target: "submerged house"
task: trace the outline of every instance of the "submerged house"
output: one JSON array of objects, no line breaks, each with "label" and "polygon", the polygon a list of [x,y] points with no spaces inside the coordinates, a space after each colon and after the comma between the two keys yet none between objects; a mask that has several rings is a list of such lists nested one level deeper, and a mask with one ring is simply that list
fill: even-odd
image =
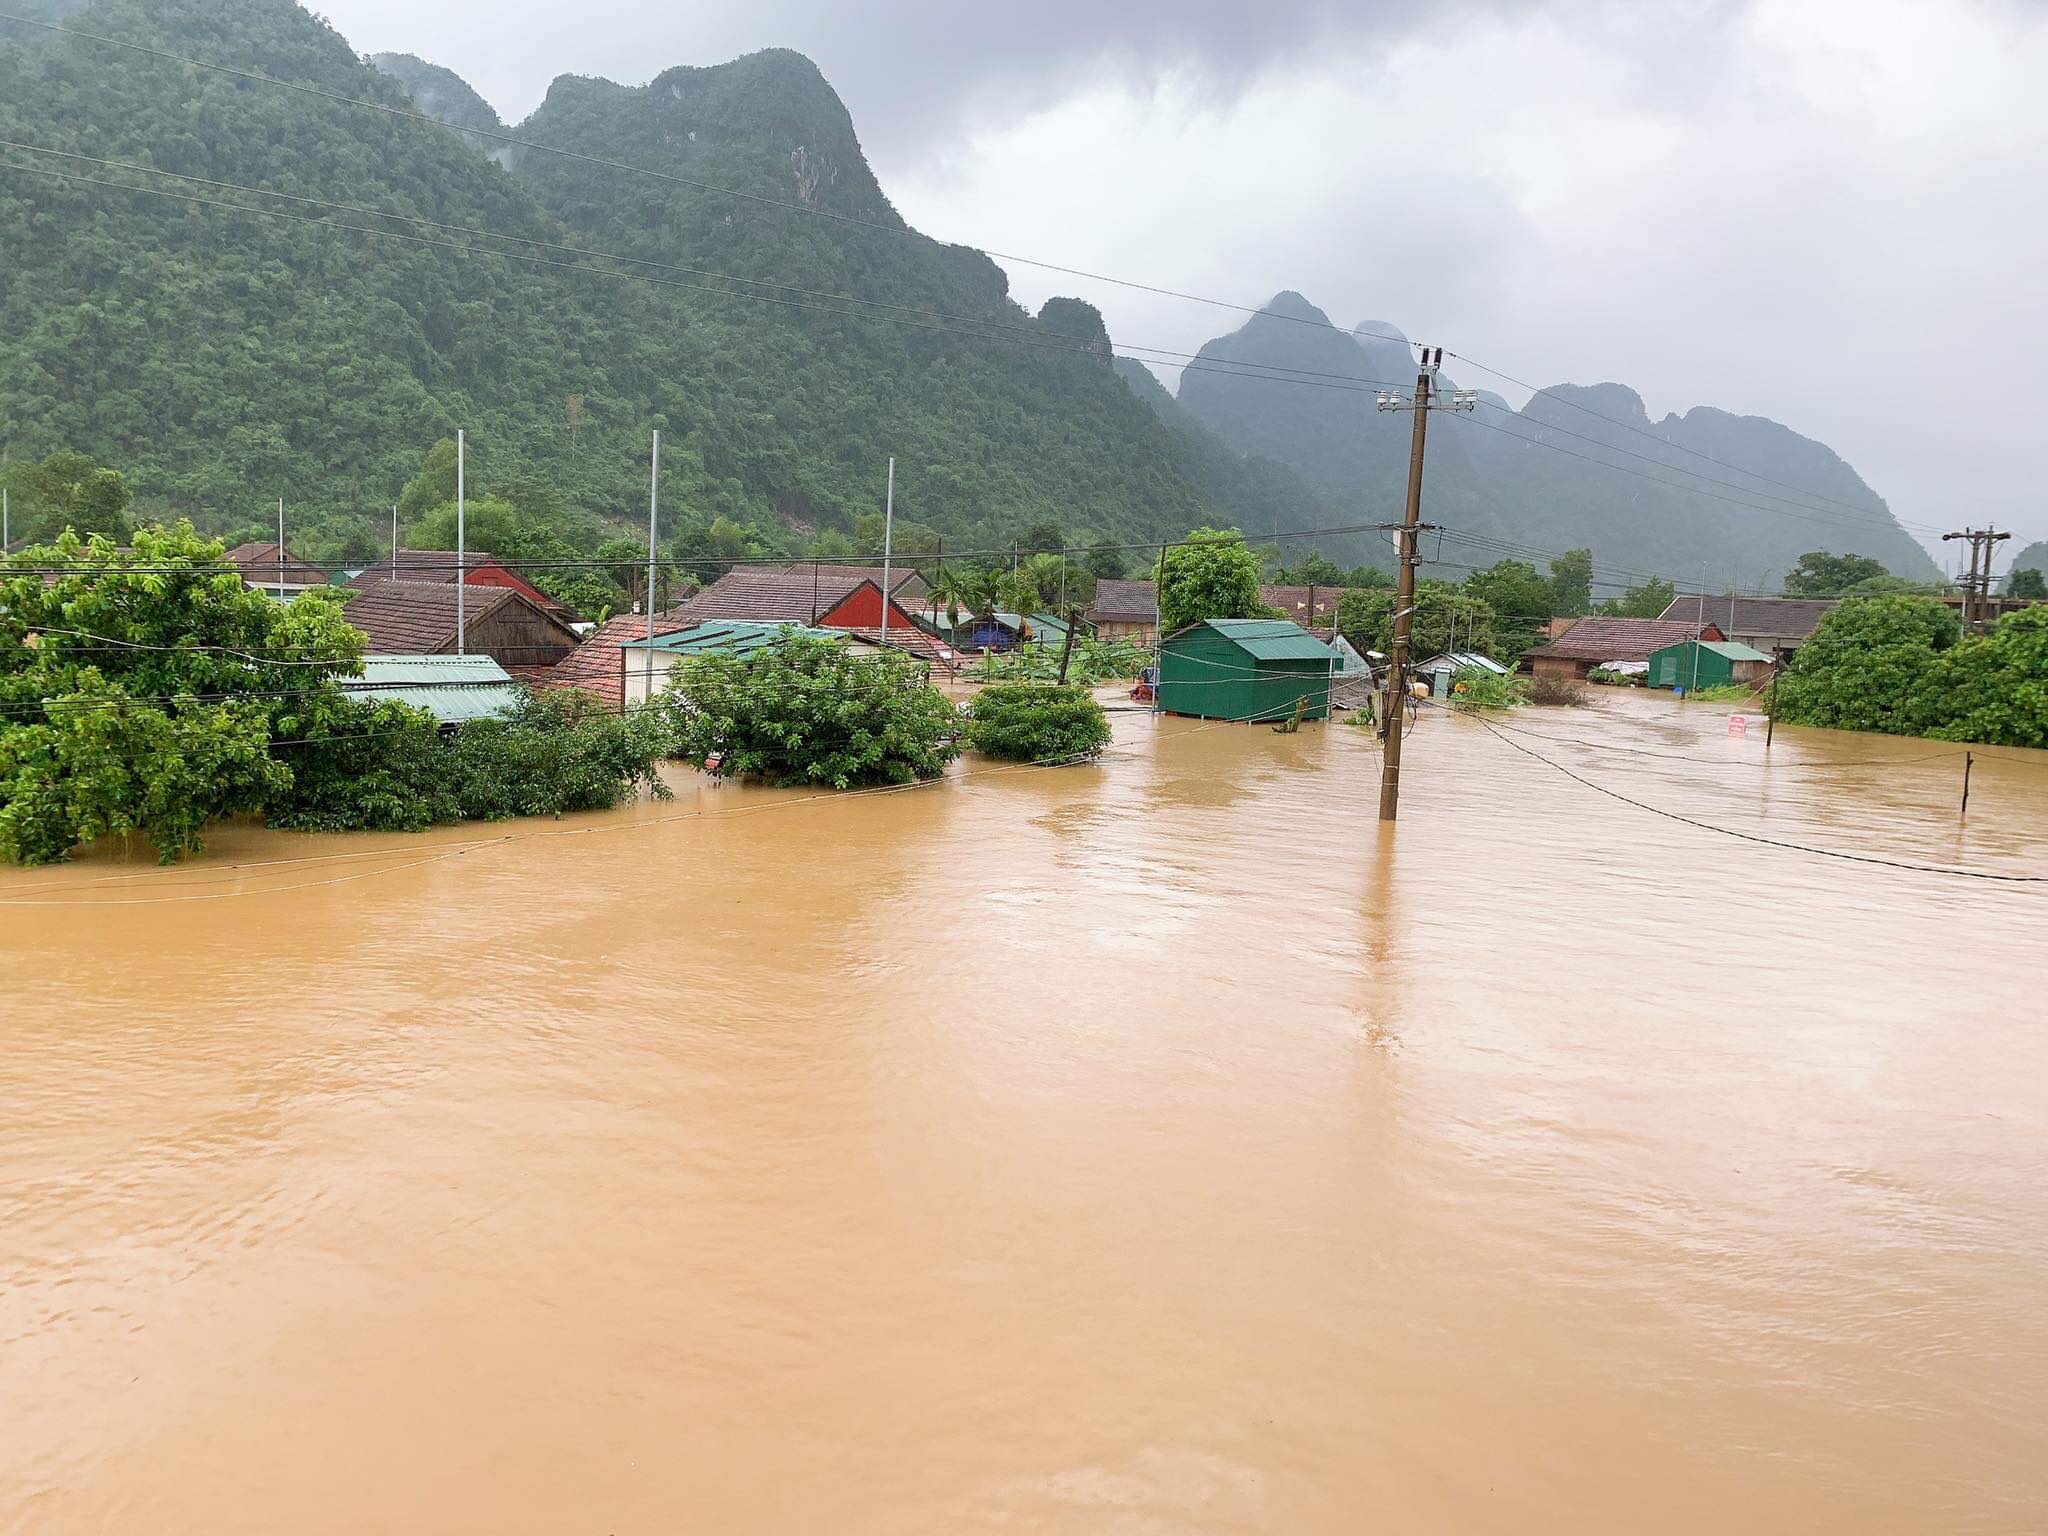
[{"label": "submerged house", "polygon": [[373,654],[364,656],[361,678],[341,681],[338,687],[368,702],[394,701],[429,711],[444,728],[511,714],[520,703],[524,692],[501,664],[488,655]]},{"label": "submerged house", "polygon": [[1157,637],[1157,603],[1155,583],[1151,581],[1104,579],[1097,583],[1094,604],[1087,610],[1086,617],[1098,638],[1108,641],[1129,641],[1144,645],[1154,644]]},{"label": "submerged house", "polygon": [[1691,619],[1684,621],[1595,616],[1579,619],[1557,639],[1523,653],[1522,666],[1534,676],[1584,680],[1592,670],[1618,663],[1646,666],[1653,651],[1691,639],[1725,640],[1726,636],[1712,621],[1703,625]]},{"label": "submerged house", "polygon": [[505,669],[552,666],[575,651],[581,639],[558,608],[544,608],[531,602],[518,589],[386,580],[352,586],[342,617],[366,635],[368,654],[413,656],[461,653],[492,657]]},{"label": "submerged house", "polygon": [[1696,641],[1688,640],[1654,651],[1648,661],[1648,687],[1688,690],[1738,685],[1750,686],[1767,679],[1774,665],[1772,657],[1748,645],[1732,641]]},{"label": "submerged house", "polygon": [[1175,632],[1162,642],[1157,697],[1161,711],[1210,719],[1242,721],[1280,721],[1293,717],[1299,706],[1305,719],[1326,719],[1338,661],[1335,651],[1289,620],[1220,619],[1203,621]]}]

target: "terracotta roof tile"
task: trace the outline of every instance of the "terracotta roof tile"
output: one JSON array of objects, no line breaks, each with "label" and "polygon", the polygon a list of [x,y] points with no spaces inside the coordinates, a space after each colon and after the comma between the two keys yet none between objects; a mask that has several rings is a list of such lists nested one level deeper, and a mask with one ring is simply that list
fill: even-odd
[{"label": "terracotta roof tile", "polygon": [[1646,662],[1651,652],[1711,632],[1708,639],[1719,635],[1719,628],[1710,621],[1703,627],[1692,621],[1595,616],[1581,619],[1555,641],[1527,652],[1527,656],[1598,662],[1613,660]]}]

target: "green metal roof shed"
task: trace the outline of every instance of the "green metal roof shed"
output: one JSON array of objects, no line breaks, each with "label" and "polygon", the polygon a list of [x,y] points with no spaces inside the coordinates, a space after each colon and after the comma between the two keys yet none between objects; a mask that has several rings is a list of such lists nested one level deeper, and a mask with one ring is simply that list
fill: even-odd
[{"label": "green metal roof shed", "polygon": [[391,700],[427,710],[444,726],[510,714],[519,704],[524,691],[495,659],[485,655],[371,654],[363,658],[361,679],[343,679],[338,686],[370,702]]},{"label": "green metal roof shed", "polygon": [[1731,641],[1700,641],[1688,640],[1652,651],[1648,658],[1648,685],[1657,688],[1705,688],[1752,683],[1767,675],[1773,658],[1745,644]]},{"label": "green metal roof shed", "polygon": [[1278,721],[1291,718],[1301,702],[1305,719],[1326,719],[1337,653],[1296,624],[1283,620],[1218,619],[1199,622],[1177,631],[1162,642],[1158,691],[1159,707],[1166,712],[1211,719],[1245,721]]}]

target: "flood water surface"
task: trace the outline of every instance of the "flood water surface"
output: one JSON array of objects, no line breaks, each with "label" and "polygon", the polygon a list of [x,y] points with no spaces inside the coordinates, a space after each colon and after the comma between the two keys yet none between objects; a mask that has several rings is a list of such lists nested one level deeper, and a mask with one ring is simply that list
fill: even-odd
[{"label": "flood water surface", "polygon": [[2048,1524],[2048,889],[1825,859],[1664,819],[1564,776],[1541,757],[1644,805],[1776,840],[1984,872],[2048,873],[2048,760],[1980,755],[1960,820],[1961,760],[1937,744],[1788,732],[1730,737],[1725,709],[1610,696],[1597,711],[1519,711],[1506,734],[1430,714],[1412,738],[1400,828],[1378,826],[1373,742],[1342,725],[1275,732],[1123,715],[1112,756],[1083,769],[968,771],[918,791],[825,798],[677,780],[678,800],[603,816],[388,839],[315,839],[228,828],[199,861],[165,872],[103,852],[64,869],[0,876],[0,1524],[32,1531],[920,1532],[2026,1532]]}]

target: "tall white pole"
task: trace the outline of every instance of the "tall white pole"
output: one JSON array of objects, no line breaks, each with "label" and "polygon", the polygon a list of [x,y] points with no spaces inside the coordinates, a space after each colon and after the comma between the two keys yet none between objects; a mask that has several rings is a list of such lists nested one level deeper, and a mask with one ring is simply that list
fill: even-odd
[{"label": "tall white pole", "polygon": [[0,552],[4,552],[7,545],[12,542],[9,529],[10,513],[7,488],[0,486]]},{"label": "tall white pole", "polygon": [[465,603],[466,569],[465,539],[466,485],[465,481],[466,459],[466,440],[464,431],[458,428],[458,561],[455,576],[457,588],[458,656],[466,656],[466,614]]},{"label": "tall white pole", "polygon": [[888,475],[885,505],[885,544],[882,589],[881,627],[880,631],[882,644],[886,647],[887,642],[891,596],[890,587],[893,523],[893,497],[894,459],[892,455],[888,462]]},{"label": "tall white pole", "polygon": [[284,598],[285,574],[285,559],[284,498],[280,497],[278,503],[278,553],[277,557],[278,581],[276,596],[281,602]]},{"label": "tall white pole", "polygon": [[645,598],[646,638],[643,685],[643,704],[652,700],[652,645],[655,635],[655,593],[657,570],[657,536],[659,457],[659,429],[653,429],[651,450],[648,561],[647,581]]},{"label": "tall white pole", "polygon": [[389,579],[398,579],[399,520],[399,507],[394,503],[392,515],[391,570]]},{"label": "tall white pole", "polygon": [[1694,662],[1689,693],[1697,693],[1700,662],[1700,648],[1702,641],[1699,631],[1704,629],[1704,588],[1706,580],[1706,568],[1703,564],[1700,585],[1696,622],[1697,626],[1694,641]]}]

